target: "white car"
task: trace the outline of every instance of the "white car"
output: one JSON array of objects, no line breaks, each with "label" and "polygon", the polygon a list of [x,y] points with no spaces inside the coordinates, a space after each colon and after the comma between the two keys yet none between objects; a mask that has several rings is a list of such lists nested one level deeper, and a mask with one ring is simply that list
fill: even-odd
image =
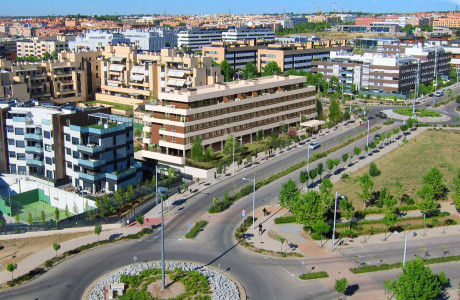
[{"label": "white car", "polygon": [[309,144],[309,149],[312,149],[313,150],[320,147],[320,144],[317,142],[313,142]]}]

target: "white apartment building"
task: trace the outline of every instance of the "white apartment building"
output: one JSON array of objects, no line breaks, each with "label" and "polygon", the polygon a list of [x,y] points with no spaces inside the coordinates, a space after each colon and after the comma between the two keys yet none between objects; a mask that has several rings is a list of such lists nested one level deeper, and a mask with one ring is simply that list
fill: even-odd
[{"label": "white apartment building", "polygon": [[266,28],[256,28],[240,27],[236,27],[223,32],[222,33],[222,40],[232,42],[230,41],[249,40],[275,40],[275,32],[270,29]]},{"label": "white apartment building", "polygon": [[145,51],[156,52],[160,51],[164,48],[173,48],[177,46],[177,35],[173,31],[160,28],[154,28],[149,30],[137,29],[128,29],[121,32],[123,36],[130,40],[130,43],[135,44],[139,50]]},{"label": "white apartment building", "polygon": [[222,35],[223,29],[209,29],[195,28],[193,29],[180,31],[177,35],[178,39],[177,43],[179,47],[184,46],[190,47],[192,51],[196,51],[200,50],[204,46],[210,46],[213,42],[222,41]]},{"label": "white apartment building", "polygon": [[54,39],[48,39],[50,38],[45,39],[35,38],[31,41],[18,41],[16,45],[17,49],[17,57],[28,56],[32,56],[43,57],[46,51],[50,54],[55,51],[57,53],[69,49],[69,39],[73,38],[75,37],[71,37],[71,38],[63,36],[64,37],[57,37]]},{"label": "white apartment building", "polygon": [[123,44],[129,44],[130,40],[121,33],[115,32],[110,32],[106,30],[96,30],[94,31],[90,31],[82,35],[76,37],[75,41],[69,41],[69,46],[70,50],[87,49],[95,51],[98,48],[106,47],[110,42],[112,45]]}]

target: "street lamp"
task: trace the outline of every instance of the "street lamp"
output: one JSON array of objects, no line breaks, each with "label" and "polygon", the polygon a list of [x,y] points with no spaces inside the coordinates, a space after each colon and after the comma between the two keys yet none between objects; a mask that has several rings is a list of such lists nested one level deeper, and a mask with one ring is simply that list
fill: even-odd
[{"label": "street lamp", "polygon": [[234,148],[235,144],[235,140],[240,140],[242,143],[242,138],[240,137],[241,138],[236,138],[233,136],[232,150],[233,156],[233,164],[232,162],[233,169],[232,176],[234,176],[235,172],[235,146]]},{"label": "street lamp", "polygon": [[[162,275],[162,288],[160,289],[164,290],[165,288],[165,272],[164,251],[164,215],[163,202],[163,198],[161,195],[160,199],[161,213],[161,255]],[[158,172],[158,165],[155,166],[156,189],[155,193],[156,197],[156,203],[158,207],[158,182],[157,178]]]},{"label": "street lamp", "polygon": [[12,211],[11,202],[10,195],[11,189],[12,188],[8,187],[8,193],[9,197],[8,197],[10,209],[11,215],[12,217]]},{"label": "street lamp", "polygon": [[338,192],[336,191],[335,201],[334,208],[334,220],[333,227],[332,244],[332,250],[334,250],[335,238],[336,221],[336,214],[337,204]]},{"label": "street lamp", "polygon": [[370,120],[369,119],[367,120],[368,126],[367,141],[367,146],[369,146],[369,141],[370,127]]},{"label": "street lamp", "polygon": [[242,180],[247,181],[253,181],[253,229],[255,229],[255,199],[256,187],[256,183],[255,172],[254,174],[254,178],[252,179],[244,178],[243,176]]},{"label": "street lamp", "polygon": [[[407,246],[408,236],[405,232],[404,235],[405,242],[404,246],[403,263],[403,269],[405,266],[407,250]],[[397,235],[399,235],[399,232],[397,231],[393,232]]]},{"label": "street lamp", "polygon": [[[307,148],[308,149],[307,152],[307,176],[309,176],[309,168],[310,152],[310,145],[308,145]],[[307,181],[306,189],[308,192],[308,180]],[[308,177],[306,178],[308,179]]]}]

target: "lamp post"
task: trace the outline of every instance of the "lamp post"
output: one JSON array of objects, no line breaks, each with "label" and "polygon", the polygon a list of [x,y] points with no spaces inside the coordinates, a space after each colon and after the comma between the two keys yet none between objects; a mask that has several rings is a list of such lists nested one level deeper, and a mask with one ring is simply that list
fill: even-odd
[{"label": "lamp post", "polygon": [[[406,258],[407,250],[407,246],[408,236],[405,232],[404,235],[405,242],[404,246],[403,263],[403,269],[405,266]],[[393,232],[398,235],[399,235],[399,232],[397,231]]]},{"label": "lamp post", "polygon": [[10,195],[11,189],[12,188],[8,187],[8,192],[9,198],[8,196],[9,203],[11,214],[12,217],[12,211],[11,202]]},{"label": "lamp post", "polygon": [[255,201],[256,185],[256,181],[255,172],[254,174],[254,178],[252,179],[244,178],[243,176],[242,180],[249,181],[253,181],[253,229],[255,229]]},{"label": "lamp post", "polygon": [[[308,177],[309,175],[309,168],[310,152],[310,145],[308,145],[307,148],[308,149],[307,152],[307,175]],[[307,181],[306,189],[308,192],[308,178],[307,176]]]},{"label": "lamp post", "polygon": [[370,120],[369,119],[367,120],[368,126],[367,141],[367,146],[369,146],[369,141],[370,127]]},{"label": "lamp post", "polygon": [[335,238],[336,221],[336,214],[337,204],[338,192],[336,191],[335,201],[334,208],[334,220],[333,227],[332,244],[332,250],[334,250]]},{"label": "lamp post", "polygon": [[162,275],[162,290],[165,290],[165,269],[164,250],[164,216],[163,201],[163,197],[160,198],[161,204],[161,255]]},{"label": "lamp post", "polygon": [[235,144],[235,140],[241,140],[242,142],[242,138],[236,138],[233,136],[232,150],[233,156],[233,164],[232,162],[233,169],[232,176],[234,176],[235,172],[235,146],[234,148]]},{"label": "lamp post", "polygon": [[155,167],[155,192],[156,204],[158,208],[158,181],[157,177],[158,171],[157,164]]}]

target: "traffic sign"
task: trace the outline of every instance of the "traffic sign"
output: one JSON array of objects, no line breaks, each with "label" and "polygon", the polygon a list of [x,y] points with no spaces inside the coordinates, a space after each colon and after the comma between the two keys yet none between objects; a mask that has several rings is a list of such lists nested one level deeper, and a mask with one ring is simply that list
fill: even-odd
[{"label": "traffic sign", "polygon": [[135,257],[134,255],[133,260],[136,264],[137,259],[136,255]]},{"label": "traffic sign", "polygon": [[302,265],[305,266],[305,261],[302,261]]},{"label": "traffic sign", "polygon": [[246,211],[244,210],[242,210],[242,217],[245,217],[246,215]]},{"label": "traffic sign", "polygon": [[191,222],[188,222],[187,225],[189,228],[191,226]]}]

